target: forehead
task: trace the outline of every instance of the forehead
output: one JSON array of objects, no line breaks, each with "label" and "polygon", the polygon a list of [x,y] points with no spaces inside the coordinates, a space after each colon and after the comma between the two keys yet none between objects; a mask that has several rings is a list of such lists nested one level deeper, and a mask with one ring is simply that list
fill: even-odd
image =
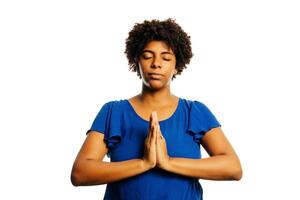
[{"label": "forehead", "polygon": [[164,51],[165,52],[169,52],[173,53],[172,49],[170,47],[165,41],[153,40],[149,42],[144,46],[143,52],[144,51],[148,50],[160,52]]}]

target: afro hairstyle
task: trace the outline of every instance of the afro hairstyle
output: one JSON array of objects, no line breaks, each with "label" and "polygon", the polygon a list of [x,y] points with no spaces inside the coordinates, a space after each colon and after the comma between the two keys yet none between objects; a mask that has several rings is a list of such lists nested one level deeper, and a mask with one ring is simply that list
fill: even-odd
[{"label": "afro hairstyle", "polygon": [[175,55],[176,59],[176,67],[177,73],[173,75],[172,80],[177,77],[175,75],[180,75],[183,70],[190,61],[193,55],[192,51],[190,38],[184,30],[176,23],[174,19],[170,18],[163,21],[155,19],[151,20],[152,21],[145,20],[141,23],[135,23],[133,29],[129,32],[128,37],[126,40],[126,44],[125,53],[127,57],[130,71],[137,72],[137,76],[141,79],[141,75],[139,69],[138,63],[138,59],[147,43],[153,40],[164,41],[171,48]]}]

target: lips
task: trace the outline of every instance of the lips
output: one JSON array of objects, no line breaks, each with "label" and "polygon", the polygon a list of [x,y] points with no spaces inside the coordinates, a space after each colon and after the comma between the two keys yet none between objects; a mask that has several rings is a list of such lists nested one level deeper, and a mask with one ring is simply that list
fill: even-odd
[{"label": "lips", "polygon": [[158,73],[149,73],[150,80],[151,79],[158,80],[162,78],[163,75]]}]

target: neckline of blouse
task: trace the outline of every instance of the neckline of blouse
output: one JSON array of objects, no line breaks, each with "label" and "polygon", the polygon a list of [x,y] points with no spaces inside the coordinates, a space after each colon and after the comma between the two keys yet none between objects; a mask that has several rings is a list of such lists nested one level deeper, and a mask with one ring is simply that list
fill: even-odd
[{"label": "neckline of blouse", "polygon": [[[174,112],[167,118],[159,121],[159,123],[161,123],[171,120],[175,115],[178,112],[181,102],[182,99],[179,97],[178,96],[178,100],[176,108]],[[125,100],[129,106],[131,111],[135,114],[134,115],[143,121],[147,123],[149,123],[151,122],[141,117],[135,110],[131,104],[128,99],[125,99]]]}]

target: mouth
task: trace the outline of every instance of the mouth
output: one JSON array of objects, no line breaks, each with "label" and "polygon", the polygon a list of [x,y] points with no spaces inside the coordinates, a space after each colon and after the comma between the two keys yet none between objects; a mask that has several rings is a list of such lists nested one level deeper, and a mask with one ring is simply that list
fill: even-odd
[{"label": "mouth", "polygon": [[151,79],[156,80],[160,80],[161,79],[163,75],[158,73],[150,73],[148,74],[150,78]]}]

